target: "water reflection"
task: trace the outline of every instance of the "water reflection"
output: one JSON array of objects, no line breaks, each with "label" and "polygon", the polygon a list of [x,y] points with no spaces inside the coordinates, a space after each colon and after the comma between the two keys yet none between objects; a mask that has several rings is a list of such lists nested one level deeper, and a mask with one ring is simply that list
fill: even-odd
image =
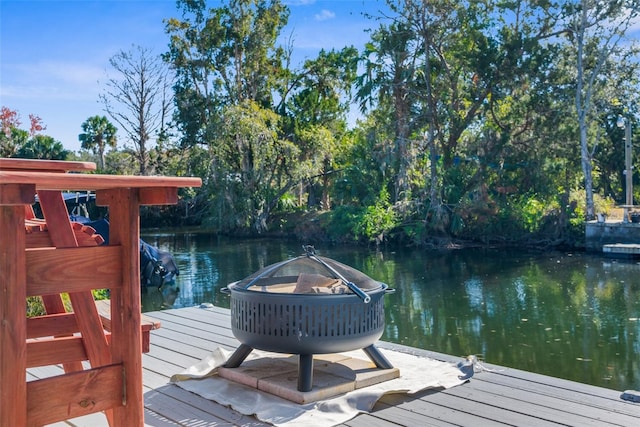
[{"label": "water reflection", "polygon": [[[621,390],[640,389],[640,280],[640,264],[632,261],[618,261],[592,255],[488,250],[430,251],[421,250],[376,252],[344,247],[317,248],[318,254],[338,260],[390,285],[396,292],[385,296],[386,325],[383,339],[425,349],[461,356],[476,354],[488,362]],[[220,292],[221,288],[252,273],[269,264],[302,254],[301,245],[295,242],[264,240],[231,240],[210,235],[156,234],[142,236],[146,241],[174,254],[181,273],[177,281],[179,292],[173,294],[174,301],[152,289],[143,298],[143,310],[150,311],[163,308],[193,306],[205,302],[224,307],[229,307],[229,296]]]}]

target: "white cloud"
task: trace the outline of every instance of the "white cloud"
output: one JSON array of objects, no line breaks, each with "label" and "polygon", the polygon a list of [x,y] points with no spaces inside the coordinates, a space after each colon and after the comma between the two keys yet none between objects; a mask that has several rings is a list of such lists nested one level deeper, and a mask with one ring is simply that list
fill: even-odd
[{"label": "white cloud", "polygon": [[[37,63],[4,65],[4,76],[11,75],[11,81],[7,78],[3,79],[2,95],[7,97],[29,99],[39,98],[44,99],[87,99],[88,96],[95,97],[99,89],[98,81],[104,78],[104,69],[98,66],[74,61],[67,62],[63,61],[42,61]],[[7,73],[7,68],[11,68],[11,73]]]},{"label": "white cloud", "polygon": [[52,77],[67,82],[84,85],[95,85],[99,79],[104,78],[105,69],[100,66],[77,62],[46,61],[40,65],[42,72],[48,74]]},{"label": "white cloud", "polygon": [[319,14],[315,14],[314,17],[316,21],[323,21],[335,18],[335,13],[329,10],[325,9],[323,9]]}]

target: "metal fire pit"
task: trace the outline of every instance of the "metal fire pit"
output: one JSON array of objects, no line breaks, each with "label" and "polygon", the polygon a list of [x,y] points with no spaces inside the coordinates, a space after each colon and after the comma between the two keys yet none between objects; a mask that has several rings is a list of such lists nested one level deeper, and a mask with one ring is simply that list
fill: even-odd
[{"label": "metal fire pit", "polygon": [[232,333],[242,343],[227,361],[224,367],[231,368],[239,367],[253,349],[299,355],[298,378],[298,390],[303,392],[312,390],[313,374],[313,354],[326,354],[362,349],[378,368],[391,370],[392,366],[373,344],[382,336],[384,325],[384,294],[394,291],[385,284],[374,280],[359,271],[331,259],[317,256],[311,246],[304,246],[307,254],[265,267],[247,278],[229,285],[222,291],[230,293]]}]

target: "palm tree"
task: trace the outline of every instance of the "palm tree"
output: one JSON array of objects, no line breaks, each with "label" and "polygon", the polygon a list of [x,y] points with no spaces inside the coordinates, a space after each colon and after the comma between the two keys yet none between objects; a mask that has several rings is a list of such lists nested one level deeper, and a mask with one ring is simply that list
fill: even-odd
[{"label": "palm tree", "polygon": [[92,151],[99,156],[99,165],[100,169],[104,169],[105,163],[105,150],[107,146],[114,148],[116,147],[117,139],[116,135],[117,129],[105,116],[100,116],[96,115],[89,118],[81,125],[83,132],[78,138],[81,143],[81,148]]}]

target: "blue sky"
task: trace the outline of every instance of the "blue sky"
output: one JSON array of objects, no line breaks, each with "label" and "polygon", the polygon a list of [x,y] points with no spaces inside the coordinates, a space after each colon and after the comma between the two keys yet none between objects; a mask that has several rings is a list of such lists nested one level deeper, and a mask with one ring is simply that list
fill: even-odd
[{"label": "blue sky", "polygon": [[[105,90],[104,82],[109,72],[109,59],[121,50],[128,50],[135,44],[160,53],[167,51],[168,38],[164,31],[164,19],[180,16],[174,0],[0,0],[0,105],[19,112],[23,129],[28,129],[29,113],[40,117],[46,126],[44,133],[62,142],[66,149],[79,150],[78,135],[81,131],[81,125],[89,116],[106,114],[98,100],[98,95]],[[363,11],[376,15],[385,7],[383,0],[282,0],[290,7],[291,13],[288,25],[283,32],[284,37],[293,34],[294,52],[299,60],[315,57],[320,49],[341,48],[351,44],[361,49],[370,36],[364,31],[378,25],[362,16]],[[208,1],[210,7],[219,7],[220,1]]]}]

